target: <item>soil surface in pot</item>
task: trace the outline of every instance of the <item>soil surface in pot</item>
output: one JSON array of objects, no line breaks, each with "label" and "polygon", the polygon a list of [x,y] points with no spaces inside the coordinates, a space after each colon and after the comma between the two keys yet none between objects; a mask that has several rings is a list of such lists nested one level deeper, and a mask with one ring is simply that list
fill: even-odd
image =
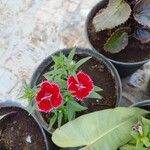
[{"label": "soil surface in pot", "polygon": [[[92,45],[98,52],[111,59],[116,61],[125,62],[136,62],[143,61],[149,59],[150,59],[150,43],[145,44],[141,44],[141,42],[133,37],[130,36],[128,45],[125,49],[120,52],[115,54],[111,54],[107,52],[104,51],[104,47],[103,49],[104,44],[113,31],[117,29],[118,27],[114,28],[116,29],[108,30],[106,30],[98,32],[96,32],[94,27],[92,23],[93,19],[100,9],[106,7],[107,5],[107,1],[106,1],[101,5],[97,5],[97,6],[94,12],[92,12],[92,14],[89,19],[89,21],[87,25],[87,31],[89,40]],[[126,26],[130,26],[132,31],[133,29],[133,27],[137,27],[138,25],[138,23],[133,19],[133,15],[131,15],[131,17],[127,20],[128,21],[120,26],[122,27]]]},{"label": "soil surface in pot", "polygon": [[41,131],[35,120],[24,110],[20,108],[14,107],[2,107],[0,110],[0,115],[5,114],[12,111],[16,111],[17,113],[7,117],[7,118],[2,119],[0,122],[0,150],[46,150],[46,147],[44,139]]},{"label": "soil surface in pot", "polygon": [[[83,114],[96,111],[110,108],[114,108],[116,105],[117,96],[116,93],[116,82],[110,70],[101,62],[93,58],[91,58],[91,59],[80,67],[79,70],[81,70],[86,73],[91,77],[94,82],[95,85],[100,87],[104,90],[100,92],[100,94],[103,98],[101,100],[93,99],[87,99],[82,102],[83,105],[87,107],[88,107],[88,109],[87,111],[82,113]],[[42,114],[44,118],[48,123],[51,114],[47,113],[44,113]],[[46,79],[42,76],[44,74],[42,74],[39,79],[37,85]],[[88,56],[80,55],[76,55],[76,60],[81,60],[79,59],[83,58]],[[43,73],[45,73],[51,70],[51,65],[53,64],[50,64],[44,71]],[[81,115],[80,113],[79,115]]]}]

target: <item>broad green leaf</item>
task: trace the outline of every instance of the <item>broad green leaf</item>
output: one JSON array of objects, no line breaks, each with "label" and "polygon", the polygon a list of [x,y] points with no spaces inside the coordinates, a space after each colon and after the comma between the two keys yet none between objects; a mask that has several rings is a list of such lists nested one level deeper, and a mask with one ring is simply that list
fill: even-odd
[{"label": "broad green leaf", "polygon": [[76,67],[75,68],[77,69],[86,62],[90,59],[91,59],[91,57],[87,57],[82,59],[76,63]]},{"label": "broad green leaf", "polygon": [[55,113],[52,117],[51,119],[50,117],[49,128],[50,129],[51,129],[55,123],[57,119],[57,115]]},{"label": "broad green leaf", "polygon": [[5,118],[12,115],[18,113],[16,111],[12,111],[3,115],[0,115],[0,121]]},{"label": "broad green leaf", "polygon": [[108,5],[105,9],[101,9],[94,18],[93,20],[93,24],[95,28],[95,29],[97,32],[103,30],[107,29],[111,29],[123,23],[129,18],[131,11],[131,9],[128,3],[124,0],[109,0],[109,4]]},{"label": "broad green leaf", "polygon": [[68,56],[68,60],[72,61],[75,55],[76,48],[74,48],[74,50],[73,48]]},{"label": "broad green leaf", "polygon": [[102,99],[102,96],[97,93],[93,91],[88,97],[89,98],[98,99]]},{"label": "broad green leaf", "polygon": [[124,49],[128,44],[128,34],[124,28],[123,28],[116,30],[106,42],[104,45],[104,49],[106,52],[113,53],[117,53]]},{"label": "broad green leaf", "polygon": [[63,115],[63,113],[62,112],[58,112],[58,128],[60,128],[62,123]]},{"label": "broad green leaf", "polygon": [[94,86],[94,91],[97,92],[103,91],[103,89],[97,86]]},{"label": "broad green leaf", "polygon": [[69,122],[60,128],[55,130],[55,131],[52,136],[52,139],[54,143],[60,147],[72,147],[85,146],[81,149],[83,150],[115,150],[119,147],[127,143],[131,138],[130,131],[134,123],[137,122],[139,116],[144,115],[148,112],[147,111],[137,108],[118,108],[120,107],[113,109],[109,109],[88,114],[81,116],[78,118],[74,120]]},{"label": "broad green leaf", "polygon": [[142,122],[145,126],[146,125],[150,126],[150,119],[145,119],[147,118],[142,117]]},{"label": "broad green leaf", "polygon": [[137,3],[134,7],[134,17],[137,22],[145,26],[150,27],[150,0],[139,0],[139,2],[137,2]]},{"label": "broad green leaf", "polygon": [[149,150],[149,148],[141,147],[139,147],[139,148],[135,146],[130,144],[127,144],[119,148],[119,150]]}]

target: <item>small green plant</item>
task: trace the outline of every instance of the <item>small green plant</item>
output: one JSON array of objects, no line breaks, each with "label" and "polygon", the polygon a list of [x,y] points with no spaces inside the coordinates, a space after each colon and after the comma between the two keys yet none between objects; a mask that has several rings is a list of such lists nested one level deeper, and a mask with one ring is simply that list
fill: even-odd
[{"label": "small green plant", "polygon": [[32,102],[32,99],[35,104],[33,107],[33,111],[35,109],[42,112],[43,113],[48,113],[50,114],[49,123],[49,129],[51,129],[57,122],[57,126],[59,127],[63,124],[71,120],[75,119],[77,115],[79,112],[87,110],[87,108],[81,105],[82,101],[83,101],[87,98],[101,99],[102,98],[99,93],[102,89],[94,85],[94,84],[90,76],[80,70],[79,71],[79,67],[89,60],[91,59],[91,57],[87,57],[79,60],[80,61],[76,61],[74,58],[76,49],[73,49],[68,56],[66,56],[62,53],[56,56],[57,55],[53,56],[52,55],[53,65],[50,69],[50,71],[44,74],[46,81],[44,81],[38,86],[32,89],[27,85],[25,87],[24,96],[22,96],[28,99],[28,100]]},{"label": "small green plant", "polygon": [[138,119],[140,120],[135,124],[134,124],[130,133],[132,137],[129,143],[124,146],[121,148],[119,149],[122,150],[131,150],[129,149],[136,150],[149,150],[150,148],[150,120],[143,117]]},{"label": "small green plant", "polygon": [[[104,45],[104,49],[106,52],[113,53],[118,53],[125,48],[128,44],[129,37],[133,37],[139,40],[142,44],[149,43],[150,41],[150,1],[148,0],[109,0],[108,4],[106,8],[100,10],[96,15],[93,20],[93,24],[95,28],[96,32],[98,32],[104,30],[109,30],[114,33],[112,33],[111,37],[109,37]],[[126,26],[125,24],[122,28],[120,25],[126,22],[130,17],[134,20],[136,20],[137,24],[133,25],[131,20],[130,25]],[[118,26],[118,30],[114,28]],[[113,31],[110,30],[113,29]]]}]

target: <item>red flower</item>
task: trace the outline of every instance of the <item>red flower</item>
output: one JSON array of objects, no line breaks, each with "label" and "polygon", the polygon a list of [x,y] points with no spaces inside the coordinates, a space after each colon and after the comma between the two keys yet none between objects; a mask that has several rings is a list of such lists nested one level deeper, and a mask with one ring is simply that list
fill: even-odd
[{"label": "red flower", "polygon": [[45,81],[41,83],[40,89],[37,94],[35,100],[37,101],[38,105],[38,109],[43,112],[50,112],[52,109],[57,108],[62,105],[63,101],[62,94],[61,96],[60,90],[57,84],[51,82]]},{"label": "red flower", "polygon": [[70,76],[68,79],[67,83],[68,85],[68,89],[72,94],[75,97],[79,100],[83,100],[84,98],[88,97],[94,88],[94,85],[92,79],[86,74],[82,72],[78,72],[77,75],[76,79],[74,76]]}]

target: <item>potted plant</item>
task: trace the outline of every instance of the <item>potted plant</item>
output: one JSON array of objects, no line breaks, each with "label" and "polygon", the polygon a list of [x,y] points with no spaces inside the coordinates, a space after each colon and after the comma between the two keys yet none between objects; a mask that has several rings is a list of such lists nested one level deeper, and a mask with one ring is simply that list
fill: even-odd
[{"label": "potted plant", "polygon": [[[75,50],[67,49],[61,50],[51,55],[42,62],[36,70],[32,77],[31,84],[31,88],[27,87],[25,91],[25,97],[32,101],[33,99],[33,107],[35,111],[36,115],[38,119],[46,130],[51,133],[57,128],[69,121],[83,114],[95,111],[109,108],[113,108],[118,105],[119,101],[121,97],[121,83],[118,75],[113,65],[104,58],[97,53],[87,49],[76,48]],[[57,102],[51,101],[52,95]]]},{"label": "potted plant", "polygon": [[64,148],[71,147],[79,147],[75,149],[78,150],[80,149],[83,150],[102,150],[100,149],[109,150],[148,150],[150,147],[150,136],[149,138],[150,130],[150,120],[146,117],[149,113],[150,112],[139,108],[128,107],[128,108],[123,107],[119,107],[117,108],[104,110],[95,112],[81,116],[74,120],[69,122],[60,128],[59,128],[53,133],[52,137],[52,141],[57,145]]},{"label": "potted plant", "polygon": [[149,60],[150,56],[150,18],[149,14],[150,10],[150,0],[103,0],[96,4],[93,8],[89,14],[86,23],[86,30],[87,38],[92,47],[97,51],[105,56],[109,60],[114,63],[119,72],[122,78],[132,73]]},{"label": "potted plant", "polygon": [[1,101],[0,104],[0,148],[1,150],[16,149],[23,149],[42,150],[48,150],[53,149],[48,147],[48,144],[46,136],[41,126],[33,114],[29,116],[29,112],[22,106],[18,103],[11,101]]}]

